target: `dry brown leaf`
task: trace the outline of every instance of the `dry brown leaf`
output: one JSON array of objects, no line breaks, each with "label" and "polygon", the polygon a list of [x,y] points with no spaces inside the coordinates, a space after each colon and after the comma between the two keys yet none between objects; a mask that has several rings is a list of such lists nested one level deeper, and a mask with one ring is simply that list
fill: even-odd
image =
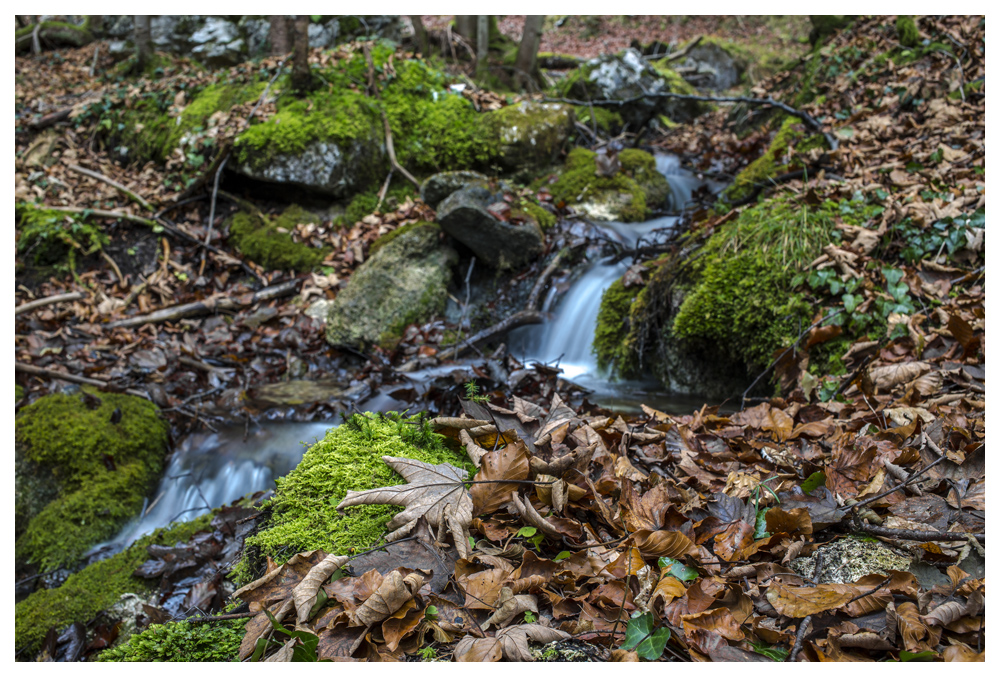
[{"label": "dry brown leaf", "polygon": [[455,660],[461,662],[497,662],[502,657],[508,661],[519,662],[530,662],[534,660],[528,646],[528,639],[543,644],[570,638],[570,634],[559,630],[535,624],[527,624],[506,628],[497,632],[495,637],[475,638],[465,637],[456,646],[454,652]]},{"label": "dry brown leaf", "polygon": [[328,578],[351,559],[347,556],[341,556],[329,555],[313,567],[305,577],[292,591],[292,597],[296,611],[296,629],[301,630],[304,623],[308,621],[310,612],[317,599],[318,590]]},{"label": "dry brown leaf", "polygon": [[362,606],[357,609],[355,616],[358,622],[369,627],[376,623],[384,620],[401,608],[405,603],[413,597],[423,584],[424,580],[423,576],[415,572],[405,576],[397,570],[389,573],[384,579],[376,592],[364,602]]},{"label": "dry brown leaf", "polygon": [[985,651],[977,653],[970,647],[962,642],[948,647],[941,654],[945,662],[985,662]]},{"label": "dry brown leaf", "polygon": [[[474,482],[484,482],[480,484],[472,484],[471,493],[473,504],[473,514],[478,515],[492,513],[498,510],[510,500],[511,493],[517,491],[520,486],[517,482],[527,480],[530,472],[529,463],[529,455],[524,444],[519,441],[487,453],[480,458],[480,471],[474,477]],[[515,482],[506,482],[501,480],[514,480]]]},{"label": "dry brown leaf", "polygon": [[387,529],[395,530],[385,536],[389,542],[399,539],[411,531],[421,516],[441,534],[446,528],[452,535],[457,551],[462,558],[469,555],[469,528],[472,518],[472,499],[464,484],[468,476],[466,471],[446,463],[435,465],[411,459],[383,456],[382,460],[406,480],[407,484],[358,492],[350,490],[337,507],[338,511],[350,506],[368,504],[380,504],[404,506],[404,510],[396,515],[387,525]]},{"label": "dry brown leaf", "polygon": [[486,621],[481,628],[485,631],[492,625],[499,627],[505,625],[517,615],[526,611],[538,612],[538,598],[534,595],[515,595],[509,587],[504,587],[501,591],[499,596],[496,610]]},{"label": "dry brown leaf", "polygon": [[845,604],[855,596],[854,590],[849,586],[841,584],[824,584],[813,587],[788,586],[777,580],[768,590],[766,594],[767,599],[778,613],[791,618],[801,618],[827,610],[839,608]]},{"label": "dry brown leaf", "polygon": [[887,392],[897,385],[908,383],[918,378],[930,370],[930,366],[925,362],[916,361],[912,362],[905,362],[870,368],[870,376],[875,386],[882,392]]}]

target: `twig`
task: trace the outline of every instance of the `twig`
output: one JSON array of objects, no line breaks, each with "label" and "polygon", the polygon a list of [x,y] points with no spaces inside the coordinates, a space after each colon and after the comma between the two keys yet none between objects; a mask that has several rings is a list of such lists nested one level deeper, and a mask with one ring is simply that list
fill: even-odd
[{"label": "twig", "polygon": [[[18,371],[52,379],[56,379],[83,385],[91,385],[103,388],[108,388],[111,384],[107,381],[73,375],[66,373],[34,366],[15,361],[15,371]],[[149,399],[148,394],[143,391],[132,389],[125,389],[124,392],[128,394],[144,398]]]},{"label": "twig", "polygon": [[896,529],[871,525],[866,522],[862,523],[859,516],[855,514],[854,523],[857,529],[869,533],[886,538],[924,542],[939,541],[965,541],[971,536],[980,541],[985,541],[985,533],[955,532],[932,532],[904,529]]},{"label": "twig", "polygon": [[858,509],[901,489],[914,481],[921,475],[925,473],[933,467],[947,458],[945,456],[941,456],[919,471],[910,476],[908,480],[891,489],[854,504],[850,508],[856,513]]},{"label": "twig", "polygon": [[471,292],[471,288],[470,284],[471,276],[477,258],[473,256],[470,261],[465,278],[465,301],[462,305],[462,313],[458,324],[459,328],[459,332],[458,337],[453,347],[452,356],[452,360],[457,357],[458,350],[462,340],[462,336],[464,329],[464,325],[470,300]]},{"label": "twig", "polygon": [[247,611],[248,612],[226,614],[215,616],[207,616],[186,618],[185,621],[190,624],[218,622],[222,622],[226,621],[253,617],[259,614],[259,612]]},{"label": "twig", "polygon": [[89,77],[93,78],[95,76],[100,46],[99,42],[95,47],[94,55],[91,67],[89,71]]},{"label": "twig", "polygon": [[558,268],[564,257],[568,255],[569,251],[581,243],[578,243],[570,247],[566,247],[560,250],[546,268],[545,268],[536,281],[529,295],[526,305],[525,310],[530,311],[537,311],[541,294],[545,287],[547,281],[555,272]]},{"label": "twig", "polygon": [[35,55],[40,54],[41,50],[41,46],[39,36],[40,31],[42,22],[40,17],[39,20],[36,24],[32,32],[32,50]]},{"label": "twig", "polygon": [[724,102],[745,103],[755,105],[764,105],[782,110],[788,114],[800,119],[808,126],[823,135],[832,151],[840,147],[835,137],[824,130],[821,124],[809,114],[769,97],[765,99],[758,98],[691,95],[668,92],[658,92],[644,94],[620,100],[611,99],[603,100],[585,101],[563,98],[547,97],[542,101],[551,102],[559,102],[582,106],[592,104],[609,106],[614,105],[621,106],[648,98],[671,98],[685,100],[712,102]]},{"label": "twig", "polygon": [[[793,648],[788,658],[788,662],[795,662],[804,642],[805,637],[812,623],[812,615],[807,615],[800,623]],[[822,573],[822,552],[817,552],[813,573],[812,586],[817,585]]]},{"label": "twig", "polygon": [[[215,173],[212,193],[210,203],[210,210],[208,222],[206,228],[206,233],[204,242],[205,246],[210,244],[214,223],[220,177],[228,159],[228,152],[222,159]],[[199,275],[203,274],[205,263],[205,249],[202,249]]]},{"label": "twig", "polygon": [[15,316],[38,308],[57,303],[79,300],[86,298],[87,294],[83,292],[70,292],[55,295],[27,302],[15,307]]},{"label": "twig", "polygon": [[378,212],[386,196],[394,170],[394,168],[390,168],[386,178],[378,194],[378,200],[374,211]]},{"label": "twig", "polygon": [[663,60],[666,63],[681,59],[686,56],[694,48],[700,43],[704,36],[699,34],[682,49],[675,53],[667,55]]},{"label": "twig", "polygon": [[108,253],[101,248],[100,252],[103,259],[111,265],[118,279],[120,286],[121,284],[123,288],[125,284],[124,276],[123,276],[119,267],[113,259],[107,254]]},{"label": "twig", "polygon": [[[419,191],[420,186],[420,182],[399,163],[395,154],[392,135],[389,120],[386,112],[384,106],[380,106],[381,110],[381,116],[383,121],[387,152],[392,166],[415,185]],[[379,89],[374,80],[374,66],[370,52],[369,43],[364,43],[364,54],[369,66],[369,72],[371,87],[376,98],[381,104],[381,97]]]},{"label": "twig", "polygon": [[105,183],[111,186],[144,208],[152,210],[150,203],[137,194],[116,181],[98,172],[73,164],[68,166],[69,169],[81,174]]}]

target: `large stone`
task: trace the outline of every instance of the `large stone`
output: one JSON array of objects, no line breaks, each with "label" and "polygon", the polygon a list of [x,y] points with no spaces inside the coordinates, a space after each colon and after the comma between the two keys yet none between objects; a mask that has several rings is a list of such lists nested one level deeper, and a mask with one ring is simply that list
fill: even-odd
[{"label": "large stone", "polygon": [[440,228],[434,224],[419,223],[413,225],[381,248],[352,274],[345,288],[339,293],[330,309],[327,324],[327,340],[334,345],[367,346],[392,340],[410,323],[424,321],[444,308],[447,297],[447,288],[451,278],[451,267],[458,259],[454,250],[440,243]]},{"label": "large stone", "polygon": [[[564,91],[573,98],[584,100],[627,100],[646,94],[668,93],[693,94],[694,90],[683,78],[663,63],[652,65],[643,60],[639,52],[633,49],[627,49],[618,54],[607,55],[588,61],[569,77],[563,87]],[[704,104],[694,101],[652,96],[647,96],[613,108],[633,130],[638,130],[658,115],[665,115],[675,122],[688,122],[705,110]]]},{"label": "large stone", "polygon": [[499,162],[504,169],[514,172],[544,167],[552,164],[566,145],[573,130],[574,122],[573,108],[565,104],[524,101],[512,106],[505,107],[487,114],[495,126],[500,146]]},{"label": "large stone", "polygon": [[470,249],[483,262],[495,268],[516,268],[532,260],[543,252],[543,235],[538,225],[532,222],[517,224],[501,221],[489,212],[488,207],[498,201],[485,187],[469,186],[453,193],[438,206],[438,220],[443,230]]},{"label": "large stone", "polygon": [[703,39],[697,46],[690,50],[685,58],[677,67],[692,70],[697,76],[697,87],[717,91],[730,89],[738,84],[747,66],[747,61],[734,46],[712,39]]},{"label": "large stone", "polygon": [[425,180],[420,188],[421,199],[427,204],[435,208],[445,199],[456,191],[471,185],[477,185],[485,188],[489,187],[488,177],[475,171],[460,170],[443,172],[435,174]]},{"label": "large stone", "polygon": [[262,164],[251,160],[237,164],[234,170],[250,178],[275,183],[293,185],[336,198],[347,198],[370,185],[373,178],[371,167],[387,163],[384,146],[373,130],[372,136],[356,138],[347,143],[339,144],[331,140],[313,142],[300,153],[278,154]]}]

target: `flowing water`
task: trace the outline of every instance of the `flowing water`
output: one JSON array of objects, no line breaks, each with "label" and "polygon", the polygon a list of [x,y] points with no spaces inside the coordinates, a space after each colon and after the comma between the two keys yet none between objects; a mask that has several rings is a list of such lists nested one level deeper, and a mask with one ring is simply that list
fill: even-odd
[{"label": "flowing water", "polygon": [[[301,459],[308,444],[323,438],[335,422],[313,423],[266,423],[252,426],[247,435],[243,424],[220,428],[217,433],[194,433],[178,444],[156,493],[140,516],[122,530],[112,541],[94,549],[106,557],[144,535],[175,520],[189,520],[248,494],[274,487],[274,479],[288,473]],[[560,298],[553,286],[543,305],[543,311],[554,313],[549,322],[516,330],[508,337],[512,353],[519,358],[557,364],[564,370],[563,377],[593,391],[588,397],[595,404],[620,411],[635,412],[643,402],[670,413],[687,414],[702,404],[705,399],[661,392],[655,380],[613,381],[599,371],[591,347],[602,293],[628,269],[629,259],[617,262],[610,257],[588,263]],[[596,225],[609,238],[628,248],[662,241],[672,235],[679,217],[665,216],[642,223],[632,224],[609,222]],[[673,211],[680,211],[703,182],[681,168],[676,157],[658,156],[657,168],[670,181]],[[420,394],[432,379],[457,370],[468,370],[470,365],[456,364],[407,373],[408,385]],[[404,410],[408,404],[392,396],[395,389],[374,394],[360,408],[369,411]]]}]

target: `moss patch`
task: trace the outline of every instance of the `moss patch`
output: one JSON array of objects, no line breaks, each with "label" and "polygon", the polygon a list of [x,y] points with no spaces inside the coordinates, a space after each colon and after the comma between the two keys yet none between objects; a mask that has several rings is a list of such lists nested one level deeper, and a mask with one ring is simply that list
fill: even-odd
[{"label": "moss patch", "polygon": [[919,45],[921,41],[919,31],[912,16],[901,15],[897,18],[895,26],[897,35],[900,43],[907,47],[915,47]]},{"label": "moss patch", "polygon": [[21,203],[15,206],[17,239],[16,247],[18,254],[28,259],[36,266],[60,266],[66,264],[73,269],[77,254],[86,255],[96,252],[108,243],[109,239],[99,226],[92,224],[80,215],[45,209],[33,204]]},{"label": "moss patch", "polygon": [[238,660],[239,648],[243,638],[245,626],[249,619],[237,619],[194,625],[186,621],[152,625],[142,632],[132,635],[125,643],[101,653],[98,660],[102,662],[230,662]]},{"label": "moss patch", "polygon": [[[160,475],[167,443],[168,425],[158,417],[156,406],[143,399],[123,394],[103,393],[85,387],[90,399],[90,409],[80,395],[55,394],[44,397],[21,410],[15,421],[15,437],[17,462],[15,508],[16,521],[25,528],[15,543],[15,558],[37,563],[44,571],[74,563],[93,545],[114,535],[121,526],[141,509],[143,500]],[[54,489],[57,498],[46,503],[38,498],[40,489],[47,499]],[[121,413],[119,423],[110,423],[116,410]]]},{"label": "moss patch", "polygon": [[323,439],[309,448],[299,465],[285,477],[278,479],[276,494],[267,504],[272,512],[268,528],[246,539],[246,549],[257,562],[244,558],[235,570],[238,582],[242,584],[249,581],[258,562],[267,556],[282,564],[296,552],[320,548],[330,553],[346,554],[349,548],[365,549],[378,543],[384,534],[386,523],[402,508],[379,505],[366,505],[347,508],[344,515],[339,515],[335,509],[349,490],[358,491],[403,483],[402,478],[381,461],[382,456],[405,457],[434,464],[447,463],[475,472],[467,458],[449,450],[442,444],[443,436],[433,433],[429,425],[418,417],[402,418],[391,411],[387,416],[355,414],[342,425],[329,431]]},{"label": "moss patch", "polygon": [[155,588],[151,582],[132,575],[133,571],[148,558],[146,547],[153,544],[170,546],[186,541],[196,532],[208,528],[212,517],[208,514],[186,523],[172,525],[140,539],[127,549],[107,559],[96,562],[69,576],[64,584],[58,588],[39,590],[15,605],[15,650],[23,649],[30,654],[38,649],[49,628],[61,628],[73,622],[87,623],[100,611],[111,608],[125,592],[147,595]]},{"label": "moss patch", "polygon": [[630,374],[635,360],[635,355],[626,341],[630,327],[629,321],[631,308],[642,288],[637,286],[628,288],[624,287],[622,279],[618,279],[603,293],[594,336],[593,348],[597,358],[598,366],[602,371],[614,367],[619,374]]},{"label": "moss patch", "polygon": [[610,177],[596,177],[596,153],[582,148],[574,148],[567,157],[564,172],[550,188],[553,196],[556,200],[591,211],[593,217],[633,222],[646,220],[650,212],[649,207],[663,204],[670,192],[667,180],[655,170],[655,159],[650,154],[634,149],[625,149],[618,154],[623,170]]},{"label": "moss patch", "polygon": [[320,263],[330,251],[327,247],[318,249],[303,243],[297,243],[293,241],[290,233],[298,223],[318,223],[319,219],[296,205],[291,205],[274,221],[259,213],[238,212],[229,221],[229,235],[239,251],[255,262],[269,269],[307,271]]}]

